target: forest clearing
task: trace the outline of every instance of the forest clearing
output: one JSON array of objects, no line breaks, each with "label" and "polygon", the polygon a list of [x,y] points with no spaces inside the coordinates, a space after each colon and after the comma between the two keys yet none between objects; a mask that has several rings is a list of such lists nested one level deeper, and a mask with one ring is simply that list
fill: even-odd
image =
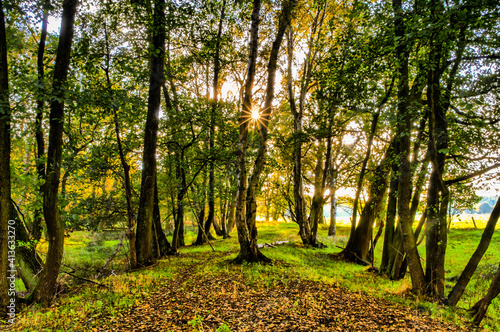
[{"label": "forest clearing", "polygon": [[[500,256],[500,248],[492,245],[463,297],[467,300],[456,308],[449,308],[412,295],[408,278],[392,281],[363,266],[341,261],[334,257],[347,242],[348,228],[340,225],[336,238],[327,237],[327,224],[320,228],[319,239],[328,246],[323,249],[307,248],[300,244],[297,225],[293,223],[259,222],[260,243],[289,242],[262,249],[274,262],[269,264],[237,265],[232,263],[238,248],[236,238],[213,240],[214,252],[208,244],[183,248],[178,255],[161,260],[154,267],[126,273],[127,265],[126,250],[122,250],[106,273],[107,277],[93,279],[117,244],[117,234],[73,232],[68,239],[63,270],[76,276],[63,275],[62,288],[53,306],[47,309],[36,305],[23,309],[13,330],[21,331],[248,331],[469,331],[470,317],[467,311],[485,292],[494,267]],[[446,267],[449,271],[446,289],[450,289],[477,245],[486,219],[476,216],[479,229],[474,229],[472,222],[456,222],[450,232],[450,252]],[[500,327],[500,302],[497,298],[491,305],[480,330],[497,331]],[[187,232],[188,244],[196,239],[196,233]],[[381,248],[376,248],[376,262],[380,261]],[[90,279],[104,286],[91,283],[82,279]],[[500,241],[498,232],[492,241]]]}]

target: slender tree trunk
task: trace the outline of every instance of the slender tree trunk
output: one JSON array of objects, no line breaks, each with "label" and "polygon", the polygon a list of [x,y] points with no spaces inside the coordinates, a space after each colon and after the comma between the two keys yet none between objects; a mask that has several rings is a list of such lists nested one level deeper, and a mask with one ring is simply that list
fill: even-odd
[{"label": "slender tree trunk", "polygon": [[[259,146],[251,177],[250,177],[246,194],[242,194],[246,180],[246,167],[245,158],[247,147],[248,121],[243,124],[245,115],[250,117],[251,111],[251,102],[253,81],[255,74],[255,64],[258,40],[258,25],[260,10],[260,0],[255,0],[252,15],[252,20],[248,75],[243,106],[243,111],[240,117],[240,130],[238,150],[238,189],[240,193],[237,199],[237,206],[236,221],[240,246],[240,252],[236,260],[238,262],[242,261],[253,262],[264,260],[270,260],[258,251],[257,244],[256,211],[257,210],[256,195],[260,176],[263,170],[267,147],[268,125],[270,120],[272,104],[274,97],[274,86],[278,55],[282,40],[290,21],[291,12],[295,4],[295,0],[283,3],[278,26],[277,34],[272,46],[268,64],[268,71],[266,95],[259,125]],[[245,204],[246,212],[243,207]]]},{"label": "slender tree trunk", "polygon": [[8,235],[13,225],[9,225],[9,214],[11,195],[11,184],[10,161],[11,146],[10,129],[11,112],[9,102],[8,60],[7,59],[7,45],[4,13],[2,0],[0,0],[0,156],[0,253],[0,319],[6,318],[7,312],[7,306],[9,303],[9,282],[7,277],[11,275],[7,273],[9,269],[8,252],[10,248]]},{"label": "slender tree trunk", "polygon": [[[397,203],[397,196],[398,180],[399,178],[397,174],[398,170],[398,166],[393,162],[391,173],[391,178],[389,187],[388,200],[386,211],[386,217],[383,248],[382,257],[380,267],[380,272],[389,275],[392,268],[389,263],[390,263],[390,257],[394,255],[395,249],[393,245],[396,232],[396,225]],[[398,143],[396,143],[397,148]],[[397,155],[397,150],[395,152]]]},{"label": "slender tree trunk", "polygon": [[485,316],[488,308],[492,301],[499,295],[500,291],[500,263],[499,266],[486,295],[474,305],[471,311],[474,315],[473,320],[473,324],[478,327]]},{"label": "slender tree trunk", "polygon": [[315,171],[315,187],[310,212],[309,221],[311,224],[311,232],[309,242],[313,247],[323,246],[325,245],[319,243],[317,239],[317,233],[319,224],[323,222],[323,208],[325,200],[324,196],[328,174],[331,167],[331,146],[332,142],[331,137],[328,137],[327,142],[326,153],[323,167],[322,164],[323,147],[318,150],[317,160],[318,159]]},{"label": "slender tree trunk", "polygon": [[[205,189],[206,185],[206,172],[204,175],[202,190],[201,198],[198,198],[199,203],[199,211],[200,211],[198,215],[198,229],[197,238],[193,245],[201,245],[207,242],[207,238],[205,234],[205,222],[206,200],[206,193]],[[200,195],[197,195],[197,197],[200,197]]]},{"label": "slender tree trunk", "polygon": [[156,167],[156,149],[160,107],[161,99],[161,91],[164,81],[165,43],[165,0],[155,0],[154,4],[151,51],[151,60],[148,105],[148,109],[144,136],[143,157],[143,163],[141,183],[141,193],[139,203],[137,219],[136,238],[137,265],[141,266],[147,266],[154,263],[154,258],[152,252],[152,232],[154,197],[154,190]]},{"label": "slender tree trunk", "polygon": [[112,100],[111,104],[113,113],[114,126],[119,156],[124,175],[124,185],[127,209],[127,236],[129,244],[130,260],[130,266],[132,269],[137,267],[137,261],[135,243],[135,223],[132,204],[132,195],[130,175],[130,167],[127,162],[125,153],[123,149],[121,138],[120,127],[118,116],[118,108],[115,102],[114,92],[112,88],[111,78],[109,73],[110,69],[110,54],[107,29],[105,25],[106,43],[106,67],[104,70],[106,75],[108,92]]},{"label": "slender tree trunk", "polygon": [[215,151],[214,147],[215,135],[215,119],[218,106],[218,98],[220,87],[219,88],[220,61],[220,41],[221,39],[225,14],[226,0],[224,0],[223,3],[219,21],[218,30],[215,48],[214,61],[213,97],[213,105],[211,110],[209,138],[209,146],[211,158],[209,165],[209,181],[208,204],[209,209],[207,218],[205,232],[209,235],[210,227],[213,224],[217,234],[221,236],[220,227],[218,233],[215,223],[214,225],[215,209],[215,168],[214,157]]},{"label": "slender tree trunk", "polygon": [[330,209],[330,222],[328,236],[332,236],[335,237],[336,235],[337,230],[336,219],[336,209],[337,205],[336,190],[336,186],[337,185],[333,184],[330,187],[330,198],[331,202]]},{"label": "slender tree trunk", "polygon": [[180,186],[179,191],[177,194],[177,209],[175,217],[175,224],[173,237],[172,242],[172,247],[174,252],[177,252],[178,248],[185,246],[184,237],[184,199],[187,192],[187,184],[185,171],[184,166],[184,155],[183,150],[178,157],[178,162],[177,171],[178,181]]},{"label": "slender tree trunk", "polygon": [[[48,12],[48,6],[51,3],[47,0],[44,4],[40,39],[38,47],[37,60],[38,82],[38,89],[36,97],[37,101],[35,127],[35,135],[37,151],[36,152],[36,165],[38,180],[41,183],[45,178],[45,164],[43,161],[45,153],[45,147],[42,123],[43,121],[43,116],[45,100],[45,88],[44,57],[49,13]],[[43,215],[43,209],[39,207],[36,207],[34,213],[34,218],[31,230],[31,234],[37,241],[41,238]],[[40,192],[39,197],[43,197],[43,185],[40,185],[39,193]]]},{"label": "slender tree trunk", "polygon": [[464,269],[457,282],[450,293],[447,301],[449,306],[456,306],[462,295],[477,267],[484,254],[488,248],[492,238],[497,223],[500,216],[500,198],[499,198],[490,216],[484,231],[480,242],[477,248],[469,260],[469,261]]},{"label": "slender tree trunk", "polygon": [[56,283],[63,257],[64,243],[64,225],[61,219],[58,201],[62,148],[62,139],[64,127],[64,87],[69,69],[76,11],[78,0],[65,0],[63,4],[62,22],[55,64],[52,92],[53,96],[50,108],[50,121],[49,142],[47,156],[46,181],[44,186],[43,209],[47,229],[48,245],[47,258],[41,275],[40,282],[33,293],[34,300],[41,302],[45,305],[49,305],[53,297]]},{"label": "slender tree trunk", "polygon": [[371,151],[380,113],[381,112],[376,111],[373,116],[370,133],[368,139],[367,151],[361,167],[361,169],[357,183],[356,192],[353,205],[353,212],[351,220],[351,226],[349,239],[346,248],[351,246],[354,238],[354,234],[356,229],[358,208],[359,200],[362,189],[364,178],[369,160],[371,155]]},{"label": "slender tree trunk", "polygon": [[293,157],[294,161],[293,170],[293,175],[295,218],[296,223],[299,225],[299,234],[303,243],[308,246],[311,230],[310,225],[307,220],[305,199],[303,191],[302,166],[302,121],[303,113],[301,108],[297,109],[294,95],[292,69],[293,61],[293,31],[292,27],[289,27],[288,32],[288,57],[287,80],[287,88],[290,107],[294,120],[294,142]]}]

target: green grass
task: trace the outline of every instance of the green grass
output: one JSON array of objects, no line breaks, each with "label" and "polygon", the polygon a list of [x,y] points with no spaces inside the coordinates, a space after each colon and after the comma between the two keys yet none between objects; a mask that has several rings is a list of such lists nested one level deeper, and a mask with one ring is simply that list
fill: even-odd
[{"label": "green grass", "polygon": [[[336,238],[327,237],[327,225],[321,225],[318,238],[329,247],[325,249],[315,249],[302,246],[297,233],[299,228],[295,223],[258,222],[259,243],[268,243],[278,241],[291,241],[287,244],[261,250],[275,262],[271,264],[252,264],[234,265],[229,262],[236,257],[239,249],[236,231],[229,240],[218,239],[212,242],[215,249],[215,255],[209,245],[181,247],[179,256],[163,259],[155,267],[129,273],[122,273],[126,268],[126,244],[111,267],[116,273],[98,281],[107,287],[102,287],[67,276],[62,277],[68,288],[48,310],[34,305],[24,310],[17,318],[16,330],[31,331],[76,331],[97,326],[102,317],[118,317],[125,310],[157,291],[178,271],[197,263],[190,273],[216,275],[225,274],[237,274],[243,276],[247,282],[271,287],[277,282],[284,282],[298,278],[313,280],[324,283],[326,287],[343,287],[352,291],[379,297],[411,306],[434,317],[447,319],[463,325],[469,322],[462,309],[453,310],[408,294],[411,283],[408,276],[401,281],[392,281],[370,272],[365,267],[331,259],[331,254],[339,252],[347,241],[349,227],[339,226]],[[78,271],[82,277],[91,278],[114,250],[118,241],[117,234],[101,233],[73,232],[66,242],[64,263]],[[459,275],[481,238],[482,229],[471,229],[470,225],[455,223],[449,235],[446,266],[447,272],[447,291],[451,290],[455,278]],[[485,293],[490,281],[494,266],[500,261],[500,235],[495,234],[491,244],[463,298],[458,307],[465,309],[472,305]],[[500,299],[495,299],[488,311],[488,318],[482,323],[485,330],[500,330]],[[192,232],[186,232],[186,244],[192,243],[197,236]],[[376,249],[376,265],[380,262],[382,238]],[[484,221],[475,220],[479,227],[484,227]],[[46,250],[43,243],[40,251]]]}]

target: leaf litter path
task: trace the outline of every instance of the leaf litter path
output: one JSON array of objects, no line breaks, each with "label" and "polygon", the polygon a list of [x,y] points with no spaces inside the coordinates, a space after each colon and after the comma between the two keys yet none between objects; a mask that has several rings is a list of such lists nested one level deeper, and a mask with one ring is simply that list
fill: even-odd
[{"label": "leaf litter path", "polygon": [[103,322],[104,325],[94,331],[227,331],[227,326],[232,331],[468,331],[455,325],[427,317],[414,309],[373,297],[352,292],[336,287],[318,282],[298,279],[283,281],[278,280],[271,285],[245,281],[244,276],[236,274],[199,275],[191,273],[197,263],[180,272],[159,291],[133,308]]}]

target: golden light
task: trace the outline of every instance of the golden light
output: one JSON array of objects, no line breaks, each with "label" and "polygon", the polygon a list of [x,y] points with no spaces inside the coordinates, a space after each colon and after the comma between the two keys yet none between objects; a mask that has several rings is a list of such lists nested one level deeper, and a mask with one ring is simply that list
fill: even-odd
[{"label": "golden light", "polygon": [[240,125],[244,125],[243,124],[248,122],[250,130],[253,126],[253,128],[259,128],[259,125],[264,125],[265,127],[264,119],[260,110],[258,106],[254,106],[256,107],[252,107],[250,111],[247,111],[243,110],[243,113],[240,118]]},{"label": "golden light", "polygon": [[258,109],[254,108],[251,113],[251,118],[253,122],[257,122],[260,118],[260,113]]}]

